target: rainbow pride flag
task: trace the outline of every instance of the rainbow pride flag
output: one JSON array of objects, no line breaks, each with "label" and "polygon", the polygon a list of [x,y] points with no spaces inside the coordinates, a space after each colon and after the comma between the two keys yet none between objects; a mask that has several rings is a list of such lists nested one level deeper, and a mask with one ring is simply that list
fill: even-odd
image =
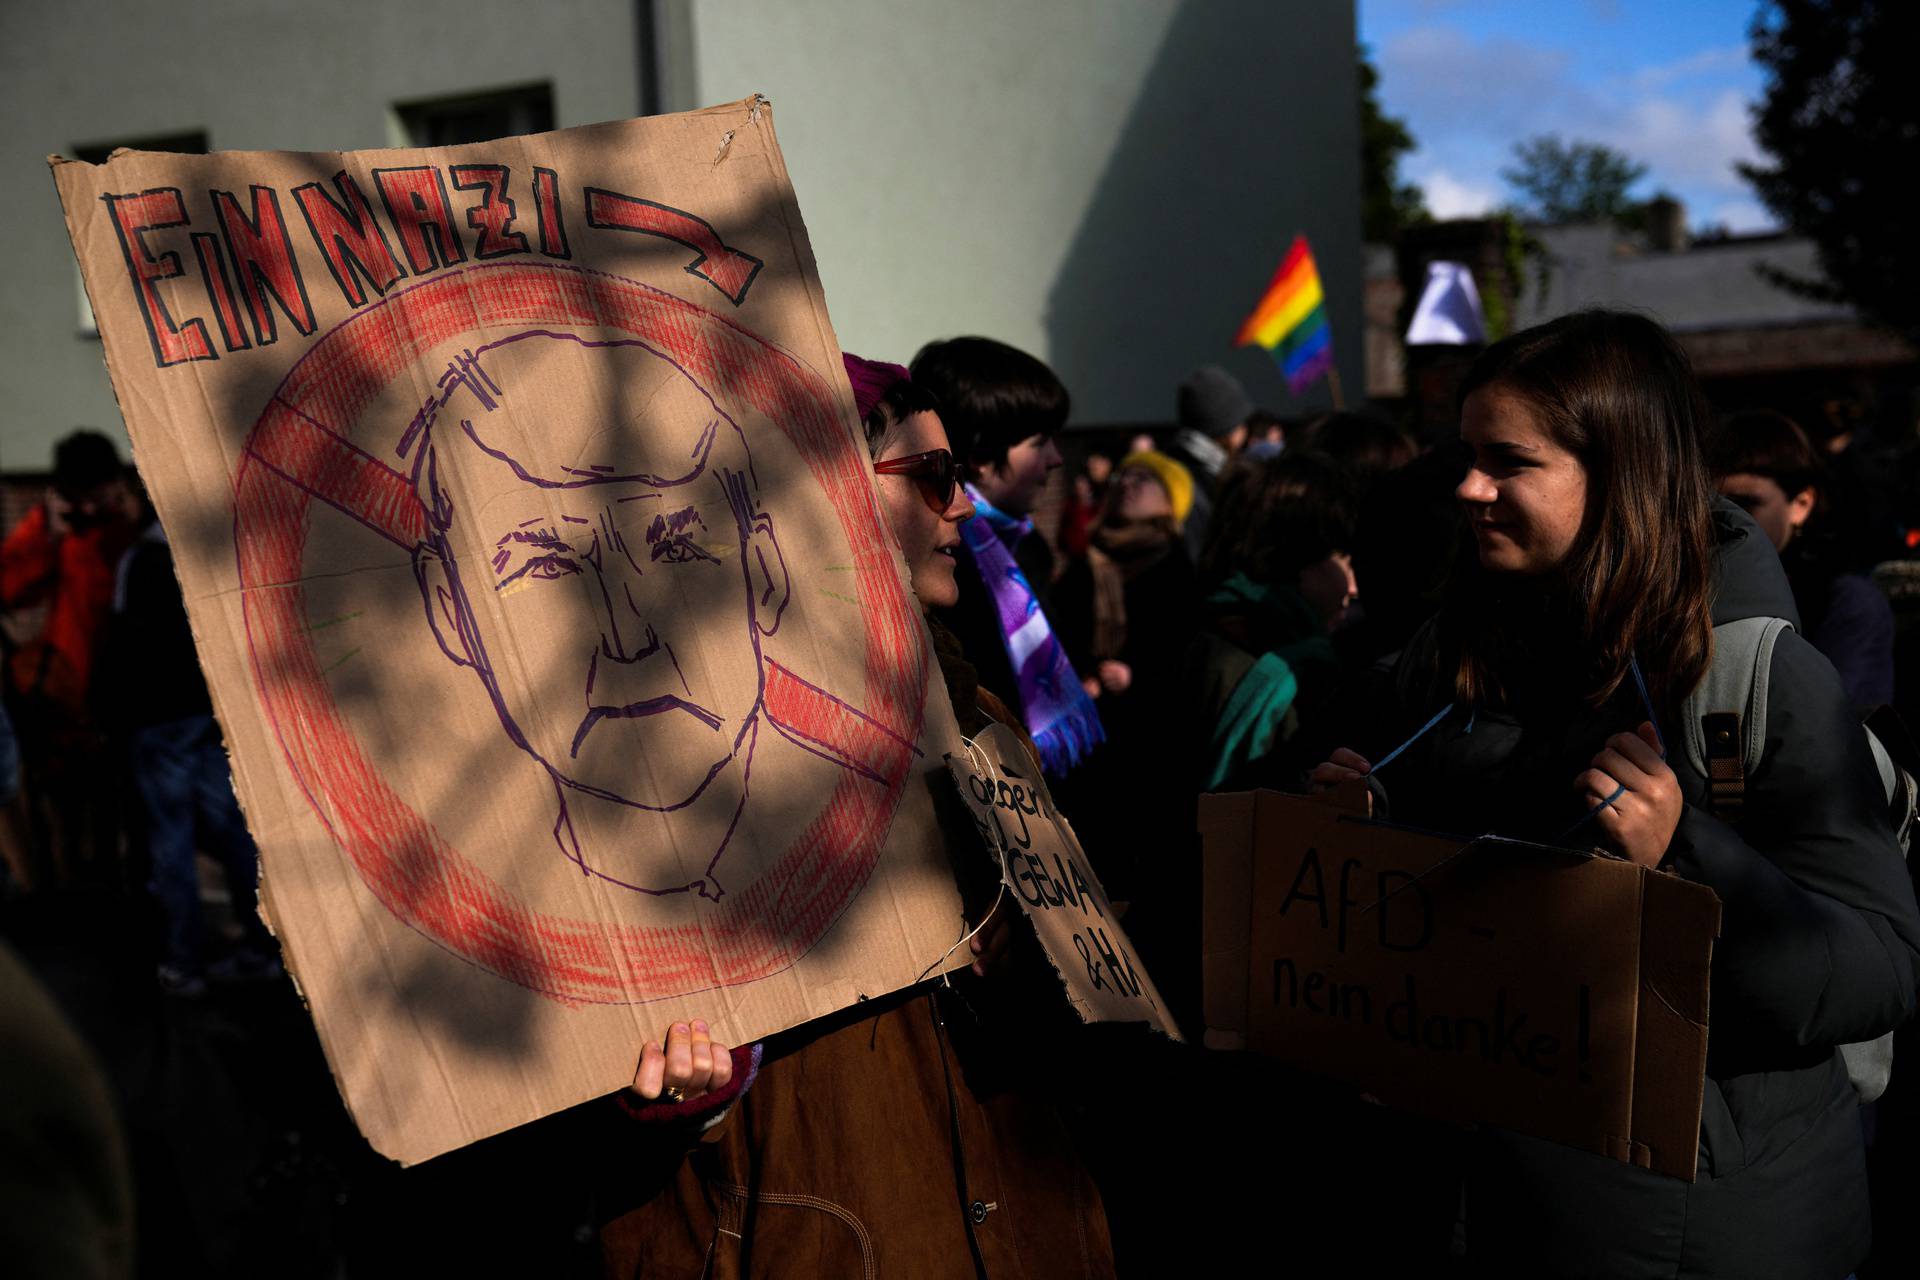
[{"label": "rainbow pride flag", "polygon": [[1304,236],[1297,236],[1261,300],[1242,325],[1234,346],[1256,345],[1267,349],[1280,365],[1293,395],[1299,395],[1332,366],[1331,328],[1324,307],[1324,295],[1317,268]]}]

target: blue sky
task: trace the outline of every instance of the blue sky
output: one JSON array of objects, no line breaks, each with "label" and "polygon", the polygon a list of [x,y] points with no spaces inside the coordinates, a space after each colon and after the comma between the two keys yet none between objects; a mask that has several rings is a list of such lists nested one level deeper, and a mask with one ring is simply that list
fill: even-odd
[{"label": "blue sky", "polygon": [[1724,223],[1736,231],[1763,229],[1771,220],[1732,165],[1755,157],[1748,106],[1761,93],[1762,77],[1750,59],[1746,31],[1758,5],[1750,0],[1359,0],[1359,30],[1381,73],[1380,95],[1387,111],[1404,119],[1421,147],[1401,162],[1402,178],[1419,183],[1438,216],[1470,216],[1512,198],[1500,175],[1515,142],[1540,133],[1609,144],[1650,167],[1637,195],[1664,188],[1684,200],[1693,225]]}]

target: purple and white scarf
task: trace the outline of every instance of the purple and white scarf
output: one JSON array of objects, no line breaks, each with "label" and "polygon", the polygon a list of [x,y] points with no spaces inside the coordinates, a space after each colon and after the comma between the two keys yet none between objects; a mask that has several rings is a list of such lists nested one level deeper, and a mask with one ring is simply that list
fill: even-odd
[{"label": "purple and white scarf", "polygon": [[1014,517],[996,508],[970,485],[966,488],[977,514],[959,527],[995,608],[1002,638],[1014,673],[1026,725],[1037,746],[1047,772],[1061,777],[1106,737],[1098,714],[1053,632],[1032,587],[1014,559],[1012,548],[1033,530],[1031,519]]}]

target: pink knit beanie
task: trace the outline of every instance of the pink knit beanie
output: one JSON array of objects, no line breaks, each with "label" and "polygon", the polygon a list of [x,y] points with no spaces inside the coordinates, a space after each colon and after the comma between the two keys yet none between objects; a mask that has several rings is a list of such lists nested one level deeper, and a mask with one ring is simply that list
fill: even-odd
[{"label": "pink knit beanie", "polygon": [[888,390],[897,383],[911,380],[910,371],[901,365],[867,359],[843,352],[843,363],[853,391],[858,415],[863,422]]}]

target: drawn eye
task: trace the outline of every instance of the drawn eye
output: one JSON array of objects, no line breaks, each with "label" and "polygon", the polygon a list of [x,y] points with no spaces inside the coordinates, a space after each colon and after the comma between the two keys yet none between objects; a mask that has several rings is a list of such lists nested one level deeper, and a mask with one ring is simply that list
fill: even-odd
[{"label": "drawn eye", "polygon": [[495,583],[495,591],[502,590],[524,578],[549,580],[580,573],[579,565],[566,555],[550,553],[530,559]]},{"label": "drawn eye", "polygon": [[715,561],[715,557],[683,536],[664,542],[657,543],[651,548],[650,559],[675,564],[686,563],[697,560]]},{"label": "drawn eye", "polygon": [[548,554],[529,562],[525,570],[527,576],[545,580],[551,580],[581,572],[578,566],[572,561],[557,555]]}]

